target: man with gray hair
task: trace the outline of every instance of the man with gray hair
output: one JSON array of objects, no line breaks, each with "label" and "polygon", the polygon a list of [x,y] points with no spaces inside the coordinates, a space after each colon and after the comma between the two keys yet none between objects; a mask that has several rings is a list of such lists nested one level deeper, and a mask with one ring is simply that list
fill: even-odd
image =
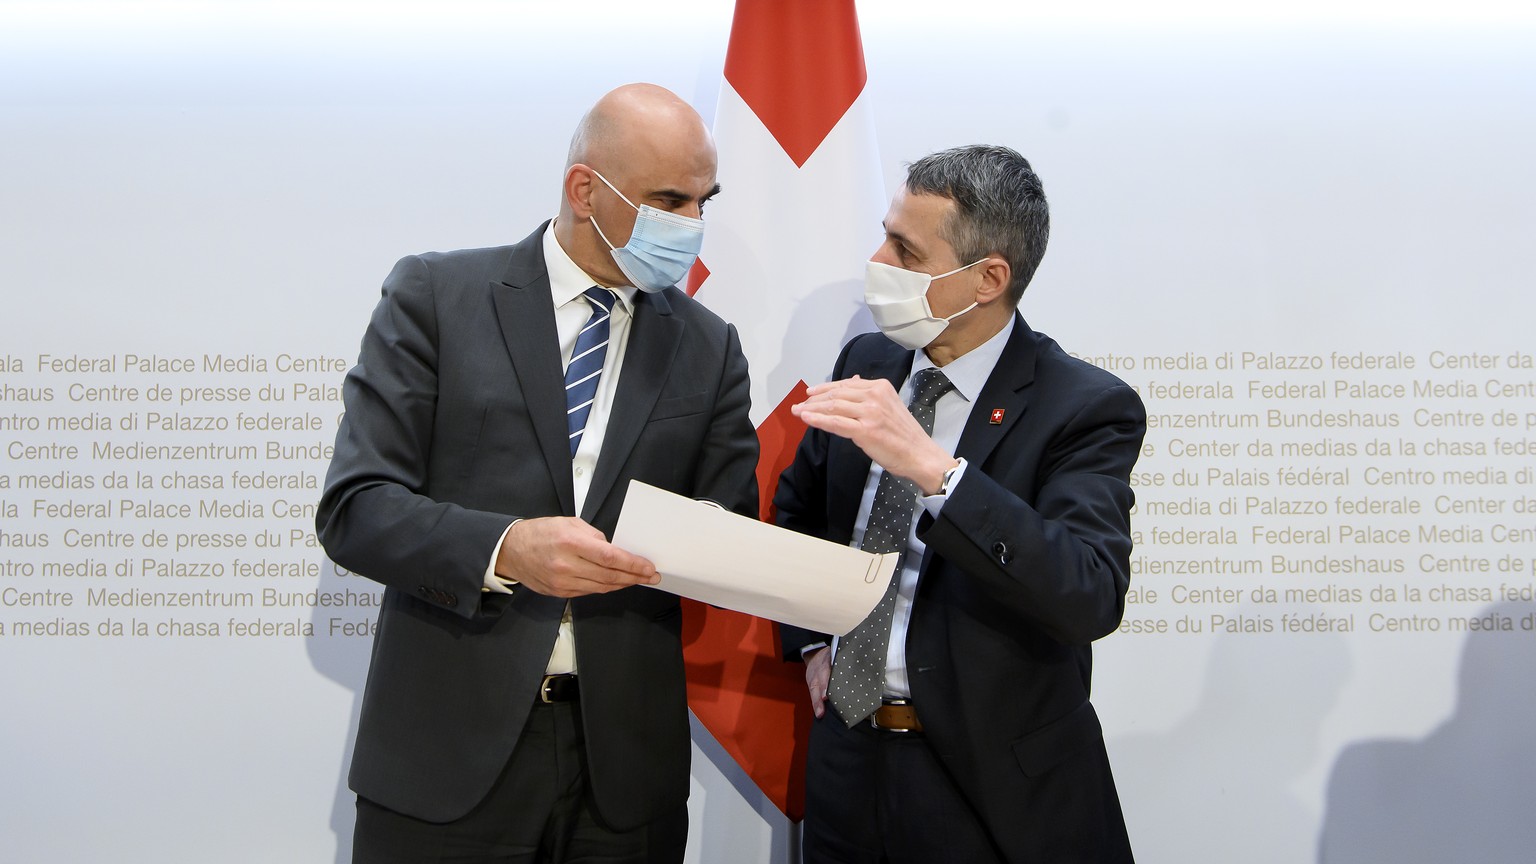
[{"label": "man with gray hair", "polygon": [[1119,627],[1129,582],[1131,475],[1145,432],[1145,411],[1136,393],[1113,375],[1071,357],[1022,318],[1016,308],[1040,261],[1048,238],[1048,210],[1040,181],[1024,157],[1005,147],[969,146],[936,153],[913,163],[884,220],[885,239],[868,264],[865,299],[881,332],[858,336],[844,348],[829,383],[815,385],[793,412],[810,426],[773,500],[781,526],[875,552],[903,555],[892,582],[870,617],[840,640],[785,627],[784,651],[804,660],[814,722],[808,759],[804,861],[820,862],[1051,862],[1130,862],[1132,855],[1097,716],[1089,700],[1091,643]]}]

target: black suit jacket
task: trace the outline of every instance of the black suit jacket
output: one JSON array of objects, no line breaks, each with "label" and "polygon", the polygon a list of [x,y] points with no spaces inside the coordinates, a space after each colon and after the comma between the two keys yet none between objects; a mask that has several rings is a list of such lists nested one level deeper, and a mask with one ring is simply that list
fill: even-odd
[{"label": "black suit jacket", "polygon": [[[391,272],[344,386],[345,413],[317,516],[317,534],[335,563],[386,585],[349,779],[353,791],[386,807],[430,821],[448,821],[466,814],[488,791],[515,747],[552,648],[565,601],[518,588],[510,595],[482,592],[483,575],[500,535],[515,517],[579,516],[611,536],[631,478],[755,515],[757,442],[750,419],[747,369],[735,329],[677,290],[638,295],[618,391],[583,512],[575,514],[561,358],[541,243],[543,227],[515,246],[406,257]],[[621,831],[681,804],[688,792],[690,749],[677,597],[648,588],[634,587],[572,601],[591,789],[602,818]]]},{"label": "black suit jacket", "polygon": [[[965,426],[956,452],[969,466],[936,519],[923,514],[917,531],[925,546],[905,649],[912,694],[929,741],[1011,862],[1130,861],[1131,855],[1099,724],[1089,698],[1092,642],[1118,628],[1129,580],[1129,511],[1135,500],[1128,480],[1145,432],[1145,412],[1137,394],[1117,377],[1067,355],[1057,344],[1016,317],[1015,327]],[[850,541],[871,460],[850,441],[811,429],[781,479],[775,499],[780,525],[845,544]],[[914,356],[878,333],[853,339],[839,358],[833,377],[885,378],[899,388]],[[784,648],[791,657],[817,636],[787,629]],[[1003,409],[1002,422],[990,423],[994,409]]]}]

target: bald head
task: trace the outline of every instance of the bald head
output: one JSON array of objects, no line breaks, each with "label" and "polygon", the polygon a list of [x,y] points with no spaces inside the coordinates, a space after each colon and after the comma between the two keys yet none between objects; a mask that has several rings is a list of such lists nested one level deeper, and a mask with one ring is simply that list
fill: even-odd
[{"label": "bald head", "polygon": [[567,167],[578,163],[600,166],[598,170],[615,170],[613,163],[645,158],[650,155],[678,151],[707,151],[712,159],[715,150],[709,132],[699,114],[687,103],[667,89],[649,83],[636,83],[622,86],[604,95],[581,120],[573,136],[568,156]]}]

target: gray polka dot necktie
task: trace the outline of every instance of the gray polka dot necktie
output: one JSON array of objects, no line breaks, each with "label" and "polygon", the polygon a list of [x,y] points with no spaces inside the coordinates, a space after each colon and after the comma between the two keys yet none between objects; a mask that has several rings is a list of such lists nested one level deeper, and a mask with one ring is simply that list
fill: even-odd
[{"label": "gray polka dot necktie", "polygon": [[[868,617],[839,641],[827,696],[848,727],[852,727],[872,714],[880,704],[884,689],[885,663],[898,584],[906,555],[912,517],[918,505],[918,491],[915,484],[886,471],[879,480],[860,549],[877,554],[900,552],[901,558],[883,595]],[[919,371],[914,377],[909,409],[928,434],[932,435],[936,401],[954,386],[940,370],[931,368]]]}]

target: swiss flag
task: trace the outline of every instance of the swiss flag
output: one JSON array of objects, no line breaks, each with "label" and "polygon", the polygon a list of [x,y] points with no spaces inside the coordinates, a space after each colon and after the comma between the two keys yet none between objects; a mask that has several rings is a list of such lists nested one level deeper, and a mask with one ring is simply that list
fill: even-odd
[{"label": "swiss flag", "polygon": [[[805,383],[826,379],[842,345],[854,334],[874,329],[862,302],[863,265],[884,237],[880,225],[886,205],[873,124],[864,97],[866,70],[853,0],[737,0],[715,123],[723,195],[709,204],[703,251],[689,279],[688,291],[738,328],[751,369],[753,416],[763,450],[758,468],[762,519],[772,519],[771,502],[778,476],[790,462],[805,428],[788,410],[804,397]],[[798,821],[803,813],[805,748],[812,717],[801,665],[781,662],[772,624],[761,619],[691,603],[685,609],[684,638],[691,707],[696,717],[786,816]]]}]

